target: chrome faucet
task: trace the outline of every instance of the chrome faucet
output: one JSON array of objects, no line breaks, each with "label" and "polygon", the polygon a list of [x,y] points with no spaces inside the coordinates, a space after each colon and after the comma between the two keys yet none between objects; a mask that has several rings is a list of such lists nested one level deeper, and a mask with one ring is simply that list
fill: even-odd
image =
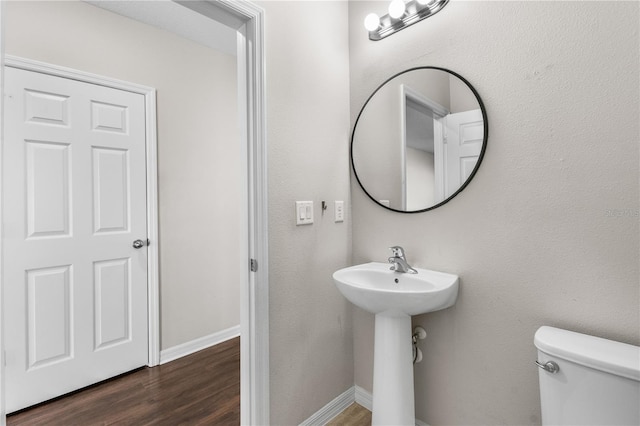
[{"label": "chrome faucet", "polygon": [[403,247],[398,246],[389,247],[392,252],[393,256],[389,257],[388,260],[389,263],[393,264],[390,269],[400,273],[406,273],[417,274],[417,270],[411,267],[406,260]]}]

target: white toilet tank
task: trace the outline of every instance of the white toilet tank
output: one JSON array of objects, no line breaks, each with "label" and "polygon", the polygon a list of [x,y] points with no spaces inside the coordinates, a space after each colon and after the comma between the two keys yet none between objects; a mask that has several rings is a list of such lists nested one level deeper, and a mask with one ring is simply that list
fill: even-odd
[{"label": "white toilet tank", "polygon": [[[548,369],[539,368],[539,377],[542,419],[542,425],[640,425],[640,347],[551,327],[543,326],[535,333],[534,343],[538,350],[538,364],[544,366]],[[546,371],[554,369],[553,364],[547,363],[555,363],[559,369],[555,372]]]}]

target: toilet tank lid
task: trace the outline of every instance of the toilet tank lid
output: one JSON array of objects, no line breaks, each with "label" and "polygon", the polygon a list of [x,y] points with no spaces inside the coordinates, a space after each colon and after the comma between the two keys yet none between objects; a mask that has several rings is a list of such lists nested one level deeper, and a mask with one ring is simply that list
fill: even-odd
[{"label": "toilet tank lid", "polygon": [[570,331],[542,325],[535,334],[534,341],[536,347],[544,353],[582,365],[634,380],[640,381],[640,347]]}]

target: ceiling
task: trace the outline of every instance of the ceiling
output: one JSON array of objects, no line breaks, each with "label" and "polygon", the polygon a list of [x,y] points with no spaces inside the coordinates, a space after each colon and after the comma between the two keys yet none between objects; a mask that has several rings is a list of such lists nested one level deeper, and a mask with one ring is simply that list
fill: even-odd
[{"label": "ceiling", "polygon": [[123,16],[128,17],[153,26],[165,29],[185,38],[219,51],[235,56],[237,49],[237,35],[235,30],[190,9],[172,1],[143,0],[135,1],[90,0],[86,0],[86,2]]}]

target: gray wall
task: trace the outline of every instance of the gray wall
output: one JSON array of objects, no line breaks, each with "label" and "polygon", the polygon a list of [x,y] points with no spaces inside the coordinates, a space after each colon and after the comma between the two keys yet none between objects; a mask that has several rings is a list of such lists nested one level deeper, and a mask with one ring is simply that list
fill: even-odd
[{"label": "gray wall", "polygon": [[246,261],[241,254],[240,240],[244,203],[240,184],[233,186],[243,176],[237,121],[236,58],[158,29],[78,1],[47,1],[43,2],[6,2],[6,53],[85,71],[157,88],[160,249],[161,345],[163,350],[237,325],[240,321],[240,272]]},{"label": "gray wall", "polygon": [[[268,1],[259,3],[266,11],[265,33],[268,159],[269,177],[270,359],[271,425],[291,425],[300,423],[341,393],[353,386],[353,346],[351,305],[338,293],[330,274],[350,263],[349,138],[348,11],[347,2],[322,1]],[[295,200],[314,200],[315,224],[295,227]],[[333,200],[345,200],[345,223],[333,223]],[[322,199],[329,203],[327,211],[321,215],[320,206]]]},{"label": "gray wall", "polygon": [[[413,323],[425,326],[428,336],[422,345],[425,360],[415,368],[417,417],[429,424],[540,424],[540,411],[533,335],[540,325],[550,325],[640,345],[639,254],[639,78],[639,6],[637,2],[452,2],[437,15],[379,42],[370,42],[361,22],[369,11],[384,13],[387,2],[349,2],[351,115],[352,123],[369,93],[388,77],[404,69],[421,65],[441,66],[458,72],[475,86],[486,105],[489,123],[489,139],[485,159],[473,182],[451,202],[429,213],[406,215],[388,212],[370,201],[352,178],[353,240],[353,264],[385,259],[392,244],[404,245],[410,262],[417,266],[459,274],[462,283],[457,304],[448,310],[416,317]],[[355,384],[372,390],[373,316],[354,308]],[[612,218],[611,209],[629,209],[631,213]]]}]

